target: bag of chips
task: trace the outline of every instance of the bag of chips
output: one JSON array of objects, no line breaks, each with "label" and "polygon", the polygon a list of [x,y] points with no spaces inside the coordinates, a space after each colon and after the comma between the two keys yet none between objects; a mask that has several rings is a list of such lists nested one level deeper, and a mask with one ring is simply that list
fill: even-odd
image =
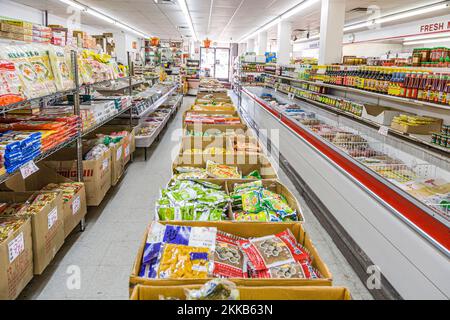
[{"label": "bag of chips", "polygon": [[310,263],[306,261],[302,262],[295,262],[274,267],[270,268],[266,270],[256,271],[252,274],[252,278],[265,278],[288,279],[294,278],[307,279],[316,279],[321,278],[320,273],[316,269],[312,267]]}]

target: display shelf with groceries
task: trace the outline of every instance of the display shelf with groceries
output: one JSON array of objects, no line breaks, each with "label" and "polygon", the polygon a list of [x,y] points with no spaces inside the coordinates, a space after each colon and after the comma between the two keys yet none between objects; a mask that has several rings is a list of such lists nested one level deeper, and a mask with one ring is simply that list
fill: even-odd
[{"label": "display shelf with groceries", "polygon": [[[247,93],[256,99],[260,105],[274,110],[291,125],[298,126],[324,143],[333,146],[332,151],[343,155],[351,161],[364,168],[367,173],[374,176],[392,192],[398,193],[402,198],[407,199],[416,205],[420,203],[422,214],[434,218],[437,224],[448,228],[450,221],[449,201],[450,193],[449,157],[427,152],[419,155],[413,146],[400,146],[402,142],[382,135],[376,131],[346,118],[342,119],[333,115],[333,113],[319,109],[313,104],[306,104],[300,100],[284,96],[271,89],[243,88]],[[393,117],[393,124],[401,128],[405,126],[435,126],[433,130],[445,130],[441,122],[437,123],[424,120],[419,117],[398,115]]]},{"label": "display shelf with groceries", "polygon": [[[349,289],[333,286],[333,277],[305,228],[302,207],[291,191],[281,183],[277,173],[251,129],[247,127],[227,93],[199,93],[193,105],[184,113],[182,121],[183,135],[179,156],[173,162],[171,179],[156,201],[154,220],[147,229],[140,245],[130,277],[130,295],[133,300],[171,299],[176,298],[185,299],[192,296],[224,295],[230,300],[249,297],[258,289],[261,299],[267,298],[271,290],[279,290],[294,299],[310,298],[351,299]],[[196,290],[183,295],[181,288]]]},{"label": "display shelf with groceries", "polygon": [[267,76],[265,82],[266,86],[293,97],[298,98],[352,119],[371,127],[378,129],[382,135],[392,135],[419,146],[424,149],[445,155],[449,152],[447,140],[448,132],[447,128],[450,120],[450,113],[446,109],[440,110],[405,106],[400,99],[394,104],[371,99],[370,94],[366,96],[343,95],[336,91],[328,85],[316,82],[297,80],[292,78]]}]

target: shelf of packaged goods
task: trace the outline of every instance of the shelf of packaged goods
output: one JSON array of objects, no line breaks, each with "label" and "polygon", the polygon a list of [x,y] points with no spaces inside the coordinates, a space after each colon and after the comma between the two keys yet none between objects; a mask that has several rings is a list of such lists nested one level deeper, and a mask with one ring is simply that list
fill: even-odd
[{"label": "shelf of packaged goods", "polygon": [[[130,84],[127,84],[117,88],[99,87],[93,87],[94,90],[105,93],[112,93],[125,90],[130,88]],[[134,87],[148,82],[146,81],[139,81],[131,84],[131,87]]]},{"label": "shelf of packaged goods", "polygon": [[285,115],[275,108],[270,106],[246,88],[242,88],[243,93],[253,100],[264,109],[274,116],[280,122],[291,131],[320,153],[323,157],[334,164],[344,173],[358,184],[363,186],[364,190],[372,194],[387,207],[391,208],[391,212],[396,215],[405,222],[419,234],[429,241],[449,258],[450,256],[450,245],[449,228],[441,221],[435,218],[441,216],[437,212],[376,173],[354,159],[341,150],[330,142],[324,139],[297,121]]},{"label": "shelf of packaged goods", "polygon": [[[431,136],[429,136],[429,141],[425,140],[425,137],[420,137],[419,135],[415,135],[406,133],[388,127],[388,134],[392,135],[406,141],[410,142],[423,148],[424,147],[432,151],[442,155],[447,156],[450,154],[450,148],[447,148],[431,143]],[[308,99],[297,95],[295,95],[295,98],[303,101],[331,112],[337,114],[341,115],[376,129],[380,129],[382,127],[386,127],[370,120],[362,118],[362,117],[347,111],[313,100]],[[276,92],[280,92],[284,94],[289,95],[290,93],[279,89],[275,90]],[[316,92],[304,89],[300,89],[303,91],[309,92],[312,94],[318,94]],[[327,96],[325,93],[321,95]]]},{"label": "shelf of packaged goods", "polygon": [[164,104],[169,97],[178,89],[178,86],[175,86],[171,89],[160,98],[154,103],[145,110],[138,115],[132,115],[132,118],[135,119],[141,119],[157,109]]},{"label": "shelf of packaged goods", "polygon": [[[66,147],[67,147],[76,142],[79,136],[79,134],[75,135],[64,142],[42,153],[31,161],[37,163],[41,161],[59,151]],[[0,184],[2,184],[8,180],[11,177],[20,172],[20,168],[15,171],[11,173],[7,173],[1,176],[0,177]]]},{"label": "shelf of packaged goods", "polygon": [[126,112],[131,109],[132,105],[128,107],[121,110],[117,113],[106,119],[83,131],[81,135],[83,137],[96,130],[104,125],[109,122],[118,117]]},{"label": "shelf of packaged goods", "polygon": [[419,106],[423,106],[442,109],[446,110],[450,110],[450,105],[439,104],[423,101],[401,97],[384,94],[374,92],[345,86],[335,85],[323,82],[317,81],[312,81],[274,75],[269,74],[265,72],[266,75],[290,81],[298,82],[302,82],[325,87],[338,90],[343,91],[374,97],[379,99],[383,99],[401,103]]}]

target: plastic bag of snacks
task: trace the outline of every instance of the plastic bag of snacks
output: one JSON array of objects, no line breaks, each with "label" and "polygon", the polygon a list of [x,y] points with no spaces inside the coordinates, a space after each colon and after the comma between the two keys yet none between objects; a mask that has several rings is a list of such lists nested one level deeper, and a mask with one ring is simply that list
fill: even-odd
[{"label": "plastic bag of snacks", "polygon": [[[191,278],[200,277],[205,278],[212,274],[213,262],[217,229],[213,228],[181,226],[168,225],[164,226],[154,221],[149,229],[142,259],[142,265],[139,276],[150,278]],[[180,266],[176,264],[177,260],[174,260],[175,254],[176,252],[176,257],[181,261]]]},{"label": "plastic bag of snacks", "polygon": [[279,234],[245,240],[239,240],[238,242],[242,251],[246,254],[249,260],[249,266],[252,271],[260,271],[292,263],[299,262],[301,263],[310,261],[310,257],[306,250],[299,245],[289,229]]},{"label": "plastic bag of snacks", "polygon": [[70,201],[78,191],[82,188],[84,184],[80,182],[68,182],[64,183],[51,183],[46,186],[41,190],[46,191],[62,191],[63,195],[63,201],[66,202]]},{"label": "plastic bag of snacks", "polygon": [[9,60],[0,60],[0,106],[4,106],[22,101],[25,99],[23,92],[22,84],[18,76],[14,63]]},{"label": "plastic bag of snacks", "polygon": [[229,201],[228,195],[221,189],[221,186],[211,183],[198,180],[177,180],[171,184],[168,188],[161,191],[161,196],[156,205],[156,215],[159,220],[166,221],[171,221],[175,220],[182,221],[190,220],[203,221],[217,221],[222,220],[222,215],[226,212]]},{"label": "plastic bag of snacks", "polygon": [[312,267],[308,261],[301,262],[294,262],[267,269],[266,270],[254,271],[251,278],[269,278],[286,279],[290,278],[311,279],[316,279],[321,278],[319,272]]},{"label": "plastic bag of snacks", "polygon": [[51,66],[55,77],[55,83],[58,91],[64,91],[72,89],[75,87],[74,80],[72,68],[70,52],[63,47],[49,45],[49,53]]},{"label": "plastic bag of snacks", "polygon": [[234,179],[239,179],[242,177],[237,167],[225,165],[223,164],[219,164],[209,160],[208,159],[206,169],[209,176],[213,178]]},{"label": "plastic bag of snacks", "polygon": [[222,279],[215,279],[206,283],[199,289],[190,290],[185,288],[186,300],[239,300],[240,296],[239,291],[234,283],[230,281]]},{"label": "plastic bag of snacks", "polygon": [[5,240],[23,225],[26,221],[25,219],[10,219],[6,218],[4,219],[0,219],[0,243],[4,241]]},{"label": "plastic bag of snacks", "polygon": [[244,239],[218,230],[216,238],[216,242],[214,258],[214,265],[213,276],[220,278],[247,278],[247,261],[239,247],[238,240],[244,240]]},{"label": "plastic bag of snacks", "polygon": [[179,173],[175,175],[174,174],[174,179],[180,180],[201,179],[208,179],[209,177],[206,171],[206,169],[193,167],[189,167],[185,166],[186,167],[178,167],[174,170]]}]

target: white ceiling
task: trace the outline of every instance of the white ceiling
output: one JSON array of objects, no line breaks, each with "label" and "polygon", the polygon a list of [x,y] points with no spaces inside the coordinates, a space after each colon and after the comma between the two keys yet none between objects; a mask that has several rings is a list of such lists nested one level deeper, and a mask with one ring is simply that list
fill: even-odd
[{"label": "white ceiling", "polygon": [[[207,37],[215,41],[222,42],[236,41],[304,0],[187,0],[187,4],[199,41]],[[176,0],[169,1],[161,0],[156,4],[151,0],[77,0],[81,3],[96,9],[144,32],[166,39],[174,39],[190,35],[187,22]],[[382,15],[424,4],[438,2],[437,0],[346,0],[346,23],[353,22],[365,19],[368,15],[364,9],[371,5],[379,6]],[[318,32],[320,25],[320,1],[306,10],[292,17],[293,29],[302,29],[310,31],[312,35]],[[17,2],[41,9],[62,17],[68,17],[66,10],[67,6],[57,0],[17,0]],[[94,27],[111,29],[112,25],[84,13],[81,18],[83,23]],[[269,38],[276,38],[276,28],[272,28],[269,32]],[[362,8],[363,11],[351,12],[354,8]],[[437,16],[442,14],[435,12],[429,16]]]}]

